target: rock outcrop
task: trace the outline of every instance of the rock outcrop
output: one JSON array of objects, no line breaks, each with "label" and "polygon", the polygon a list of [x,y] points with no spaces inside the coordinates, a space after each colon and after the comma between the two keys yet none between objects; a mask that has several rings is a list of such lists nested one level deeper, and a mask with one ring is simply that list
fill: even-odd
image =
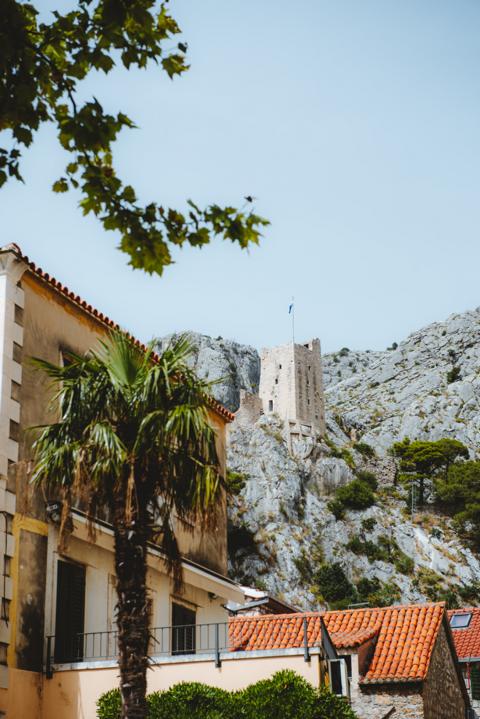
[{"label": "rock outcrop", "polygon": [[[466,444],[473,458],[480,449],[480,309],[456,315],[413,333],[404,341],[382,352],[341,350],[323,357],[327,415],[327,439],[302,453],[300,446],[293,457],[289,453],[280,418],[263,416],[251,427],[232,425],[229,442],[229,466],[241,479],[229,507],[231,573],[240,581],[263,588],[302,608],[317,608],[321,600],[313,579],[318,565],[339,563],[354,586],[367,579],[380,590],[385,601],[415,601],[452,596],[474,602],[480,586],[480,565],[478,557],[460,541],[449,519],[431,510],[410,517],[402,488],[394,487],[395,467],[387,451],[393,442],[407,436],[413,439],[457,438]],[[257,351],[219,338],[192,335],[198,346],[193,365],[200,374],[210,379],[225,378],[212,389],[217,398],[233,410],[237,409],[240,388],[254,393],[258,388],[260,365]],[[338,521],[328,507],[335,489],[349,482],[360,469],[374,471],[379,482],[376,504],[363,511],[349,511]],[[375,448],[376,457],[368,459],[354,449],[353,444],[360,440]]]}]

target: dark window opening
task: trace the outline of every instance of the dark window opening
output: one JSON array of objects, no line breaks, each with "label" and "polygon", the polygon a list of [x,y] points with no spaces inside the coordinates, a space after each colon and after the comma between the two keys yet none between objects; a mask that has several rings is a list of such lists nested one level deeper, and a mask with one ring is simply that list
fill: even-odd
[{"label": "dark window opening", "polygon": [[278,384],[278,378],[275,379],[275,384]]},{"label": "dark window opening", "polygon": [[10,419],[9,426],[9,436],[13,441],[17,442],[19,441],[20,433],[20,427],[19,423],[12,419]]},{"label": "dark window opening", "polygon": [[56,620],[55,625],[55,649],[54,654],[55,662],[60,663],[82,661],[84,652],[84,623],[85,601],[85,583],[86,571],[84,566],[74,564],[59,560],[57,566]]},{"label": "dark window opening", "polygon": [[196,611],[176,603],[172,603],[172,654],[176,655],[181,654],[190,654],[195,653],[196,649]]},{"label": "dark window opening", "polygon": [[22,355],[23,353],[21,345],[20,345],[14,341],[13,344],[13,360],[21,365],[22,361]]},{"label": "dark window opening", "polygon": [[23,308],[16,304],[14,306],[14,322],[20,326],[23,326],[24,311]]},{"label": "dark window opening", "polygon": [[352,666],[351,655],[340,655],[340,658],[345,660],[347,668],[347,674],[350,680],[352,676]]},{"label": "dark window opening", "polygon": [[471,692],[473,700],[480,700],[480,666],[478,664],[471,666],[471,671],[470,675],[471,679]]},{"label": "dark window opening", "polygon": [[13,379],[11,382],[11,398],[16,401],[20,401],[20,393],[21,385],[15,381]]},{"label": "dark window opening", "polygon": [[268,403],[269,411],[269,412],[273,412],[273,400],[269,400],[269,405]]},{"label": "dark window opening", "polygon": [[342,684],[341,669],[341,665],[340,661],[332,661],[330,664],[331,688],[332,692],[337,695],[342,695]]}]

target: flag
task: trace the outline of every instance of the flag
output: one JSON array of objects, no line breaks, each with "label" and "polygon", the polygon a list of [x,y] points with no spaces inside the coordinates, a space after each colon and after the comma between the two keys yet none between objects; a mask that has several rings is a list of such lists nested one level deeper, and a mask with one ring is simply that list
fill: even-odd
[{"label": "flag", "polygon": [[294,305],[292,302],[289,306],[288,314],[289,313],[290,315],[294,307]]}]

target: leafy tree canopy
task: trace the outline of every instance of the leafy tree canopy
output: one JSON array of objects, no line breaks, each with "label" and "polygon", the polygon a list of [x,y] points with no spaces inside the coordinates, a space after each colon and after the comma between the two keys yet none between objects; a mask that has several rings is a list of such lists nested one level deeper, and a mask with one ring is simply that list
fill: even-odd
[{"label": "leafy tree canopy", "polygon": [[10,178],[22,180],[20,164],[22,150],[32,144],[36,130],[47,121],[57,127],[59,144],[71,155],[64,174],[53,184],[53,191],[63,193],[73,188],[81,193],[80,205],[84,214],[94,213],[106,229],[120,233],[120,249],[127,254],[132,267],[161,275],[165,267],[172,263],[172,248],[186,244],[200,247],[209,243],[215,235],[234,242],[242,248],[258,243],[261,230],[268,222],[252,211],[253,198],[247,195],[243,208],[223,207],[213,204],[203,209],[189,199],[182,211],[165,207],[155,200],[143,206],[132,186],[123,182],[116,174],[112,153],[113,144],[122,129],[135,127],[134,122],[122,112],[109,114],[98,99],[80,100],[80,85],[92,71],[108,74],[118,65],[142,68],[156,62],[171,79],[189,69],[186,57],[187,43],[175,40],[181,30],[167,8],[167,1],[158,4],[157,0],[78,0],[74,9],[64,13],[55,11],[50,22],[40,22],[35,4],[11,0],[2,0],[0,18],[0,129],[4,137],[0,152],[0,187]]},{"label": "leafy tree canopy", "polygon": [[456,523],[461,532],[478,546],[480,545],[480,461],[468,461],[463,463],[452,465],[445,477],[438,478],[435,482],[437,498],[447,510],[453,514]]},{"label": "leafy tree canopy", "polygon": [[418,484],[420,490],[419,503],[423,505],[424,493],[424,483],[426,479],[431,479],[441,473],[446,475],[452,465],[462,459],[468,459],[469,455],[467,447],[458,440],[446,438],[435,441],[425,441],[421,440],[411,441],[406,437],[403,441],[393,444],[391,451],[393,455],[399,459],[400,469],[404,475],[402,479]]}]

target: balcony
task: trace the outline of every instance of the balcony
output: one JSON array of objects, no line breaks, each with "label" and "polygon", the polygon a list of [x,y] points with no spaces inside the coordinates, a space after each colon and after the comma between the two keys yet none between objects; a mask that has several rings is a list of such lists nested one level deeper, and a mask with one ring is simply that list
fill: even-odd
[{"label": "balcony", "polygon": [[[179,625],[158,627],[151,629],[150,668],[148,675],[148,691],[162,691],[179,682],[197,681],[230,690],[241,689],[261,679],[267,679],[279,670],[290,669],[302,676],[314,686],[329,684],[335,693],[349,695],[349,682],[346,662],[342,657],[329,658],[329,648],[313,632],[307,616],[300,617],[293,646],[285,647],[284,643],[275,640],[272,648],[262,649],[249,648],[233,629],[235,621],[216,623]],[[58,719],[90,719],[96,715],[96,702],[102,693],[118,686],[118,666],[117,661],[118,631],[99,631],[60,637],[50,636],[46,639],[45,678],[43,693],[44,716],[54,716]],[[274,624],[273,631],[280,641],[281,617],[278,622],[270,616],[267,621]],[[262,617],[258,617],[258,625],[262,624]]]},{"label": "balcony", "polygon": [[[153,663],[163,663],[166,659],[178,662],[187,662],[197,659],[213,661],[218,669],[224,657],[232,658],[232,653],[240,653],[252,656],[267,655],[271,656],[278,652],[286,653],[303,654],[304,661],[310,662],[312,648],[316,654],[323,653],[320,641],[309,641],[307,618],[303,618],[303,637],[299,646],[289,649],[276,649],[244,652],[242,646],[233,635],[230,622],[199,624],[193,624],[157,627],[150,630],[151,635],[149,653]],[[92,667],[103,667],[116,663],[118,654],[118,630],[90,632],[66,635],[51,635],[46,637],[45,674],[47,678],[51,678],[54,671],[70,668],[81,669],[83,664]]]}]

